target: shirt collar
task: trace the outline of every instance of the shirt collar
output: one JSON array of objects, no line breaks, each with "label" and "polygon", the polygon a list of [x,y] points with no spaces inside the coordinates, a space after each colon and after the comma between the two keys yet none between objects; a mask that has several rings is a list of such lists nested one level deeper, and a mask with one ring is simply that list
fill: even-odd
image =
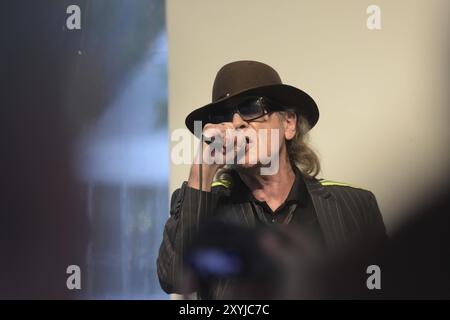
[{"label": "shirt collar", "polygon": [[[289,203],[296,202],[302,204],[306,203],[308,193],[304,179],[303,175],[297,167],[293,167],[295,178],[294,182],[288,195],[285,202]],[[260,201],[256,200],[250,190],[241,179],[237,173],[235,176],[236,182],[236,186],[235,190],[234,195],[236,202],[246,202],[251,201],[258,202]]]},{"label": "shirt collar", "polygon": [[307,193],[307,191],[305,183],[302,175],[300,171],[297,167],[293,168],[295,175],[295,179],[291,189],[286,199],[286,202],[291,202],[304,203],[306,199]]}]

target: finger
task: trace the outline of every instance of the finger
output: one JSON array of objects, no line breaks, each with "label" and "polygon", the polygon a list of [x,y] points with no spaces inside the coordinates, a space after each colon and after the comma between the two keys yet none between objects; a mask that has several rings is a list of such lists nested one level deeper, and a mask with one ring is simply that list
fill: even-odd
[{"label": "finger", "polygon": [[222,138],[222,131],[218,128],[214,126],[209,126],[211,127],[206,128],[203,132],[204,141],[208,144],[209,144],[218,138]]}]

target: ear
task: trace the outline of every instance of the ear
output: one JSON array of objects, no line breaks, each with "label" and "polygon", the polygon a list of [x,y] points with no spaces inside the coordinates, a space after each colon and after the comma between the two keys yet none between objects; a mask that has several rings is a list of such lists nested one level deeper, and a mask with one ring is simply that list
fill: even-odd
[{"label": "ear", "polygon": [[283,120],[284,127],[284,131],[285,139],[288,140],[292,140],[295,136],[296,132],[297,116],[295,112],[294,112],[289,111],[285,113],[284,122]]}]

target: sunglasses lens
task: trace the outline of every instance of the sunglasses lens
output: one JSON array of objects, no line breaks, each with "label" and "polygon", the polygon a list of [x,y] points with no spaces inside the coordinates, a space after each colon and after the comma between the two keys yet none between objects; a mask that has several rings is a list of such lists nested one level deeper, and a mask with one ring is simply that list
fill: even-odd
[{"label": "sunglasses lens", "polygon": [[265,110],[261,99],[253,99],[245,101],[244,102],[238,105],[238,107],[239,113],[244,120],[248,120],[257,118],[263,116]]},{"label": "sunglasses lens", "polygon": [[229,106],[224,108],[220,110],[216,110],[209,115],[209,122],[217,124],[217,123],[230,122],[233,120],[233,116],[236,111],[238,111],[240,116],[246,121],[254,120],[263,116],[268,112],[272,111],[277,110],[277,104],[270,100],[266,98],[262,97],[250,97],[237,105],[235,108]]}]

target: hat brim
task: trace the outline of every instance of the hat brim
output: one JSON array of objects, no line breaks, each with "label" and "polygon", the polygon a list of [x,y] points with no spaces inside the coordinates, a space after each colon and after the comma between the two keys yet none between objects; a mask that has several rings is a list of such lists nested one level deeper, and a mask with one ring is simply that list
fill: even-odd
[{"label": "hat brim", "polygon": [[185,122],[188,129],[194,134],[194,121],[202,121],[202,128],[208,122],[209,114],[214,112],[218,108],[234,103],[247,96],[266,96],[276,100],[285,106],[296,110],[298,115],[299,113],[306,118],[309,123],[310,128],[314,127],[318,120],[319,116],[319,110],[314,100],[305,92],[295,87],[284,84],[277,84],[275,85],[263,86],[255,88],[244,90],[233,95],[225,97],[212,103],[210,103],[193,111],[186,117]]}]

